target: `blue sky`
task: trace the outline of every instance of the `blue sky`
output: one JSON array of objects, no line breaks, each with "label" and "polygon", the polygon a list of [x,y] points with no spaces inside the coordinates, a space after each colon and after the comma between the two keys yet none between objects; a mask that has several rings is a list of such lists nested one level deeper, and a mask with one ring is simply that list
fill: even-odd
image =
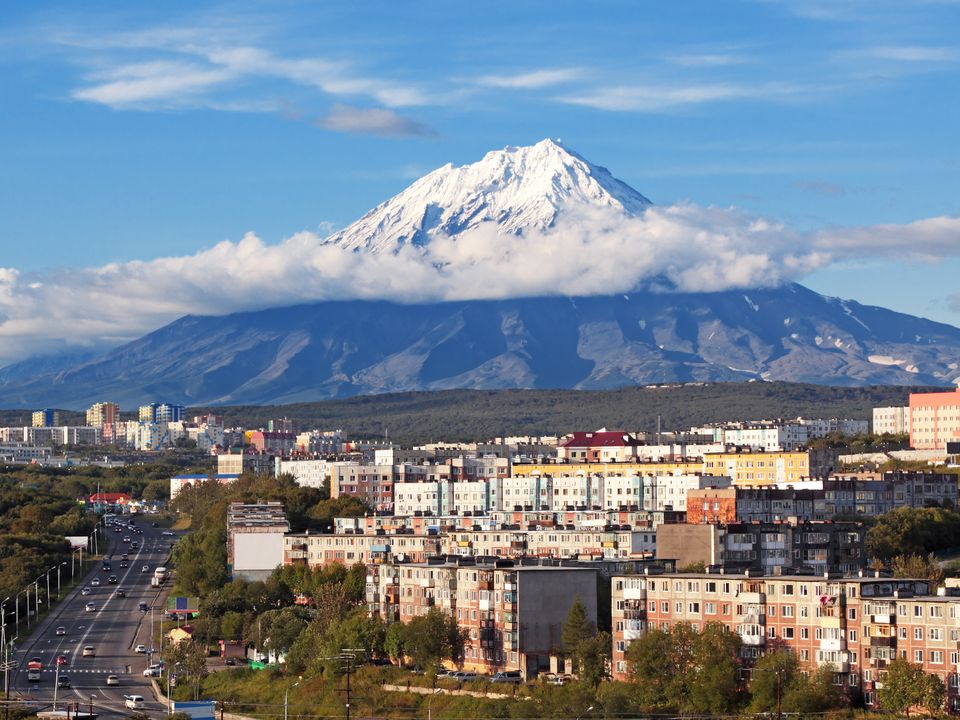
[{"label": "blue sky", "polygon": [[[839,0],[723,2],[445,2],[97,3],[23,3],[6,7],[0,42],[0,336],[8,339],[0,362],[88,337],[119,342],[184,311],[165,286],[139,325],[111,317],[115,333],[55,306],[59,294],[38,289],[90,282],[80,269],[124,280],[82,297],[69,287],[73,305],[112,306],[138,281],[149,286],[152,275],[135,261],[188,257],[251,232],[270,247],[303,230],[323,235],[349,223],[435,166],[476,161],[488,150],[555,137],[662,205],[720,206],[775,221],[800,234],[852,230],[857,248],[797,279],[820,291],[960,325],[960,238],[955,221],[960,214],[960,82],[960,3],[950,0],[905,2]],[[877,226],[888,226],[876,248],[870,243]],[[186,308],[202,313],[201,299]]]}]

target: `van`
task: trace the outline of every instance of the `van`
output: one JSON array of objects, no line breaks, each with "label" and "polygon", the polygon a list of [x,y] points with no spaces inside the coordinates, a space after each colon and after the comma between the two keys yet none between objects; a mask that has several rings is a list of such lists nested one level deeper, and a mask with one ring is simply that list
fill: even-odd
[{"label": "van", "polygon": [[140,709],[144,707],[144,697],[140,695],[129,695],[125,697],[125,706],[130,709]]},{"label": "van", "polygon": [[522,677],[520,671],[505,671],[495,673],[490,679],[490,683],[520,684],[522,681]]}]

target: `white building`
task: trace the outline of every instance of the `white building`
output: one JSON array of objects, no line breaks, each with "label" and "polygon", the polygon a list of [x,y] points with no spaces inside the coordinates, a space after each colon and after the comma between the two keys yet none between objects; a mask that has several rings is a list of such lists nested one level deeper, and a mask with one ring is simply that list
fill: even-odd
[{"label": "white building", "polygon": [[394,491],[394,515],[403,516],[429,513],[435,515],[441,515],[441,483],[437,481],[424,481],[420,482],[413,482],[395,483],[393,487]]},{"label": "white building", "polygon": [[283,460],[278,457],[275,461],[277,475],[284,474],[291,475],[297,484],[303,487],[321,488],[331,477],[331,468],[335,465],[356,465],[356,463],[337,462],[323,459],[295,460]]},{"label": "white building", "polygon": [[881,407],[873,409],[873,418],[872,425],[874,434],[906,434],[910,432],[910,410],[909,406],[896,407]]},{"label": "white building", "polygon": [[832,418],[828,419],[810,419],[798,418],[797,422],[807,427],[808,438],[822,438],[832,434],[840,434],[848,436],[862,435],[869,432],[869,422],[865,420],[845,419]]},{"label": "white building", "polygon": [[732,483],[732,478],[725,476],[687,475],[664,475],[658,476],[648,475],[644,479],[643,509],[649,511],[664,511],[669,510],[686,512],[687,506],[687,491],[694,489],[704,489],[709,487],[724,488],[729,487]]},{"label": "white building", "polygon": [[608,476],[599,478],[603,485],[603,497],[602,508],[606,510],[635,507],[640,508],[643,498],[643,479],[637,475],[629,475],[627,476]]}]

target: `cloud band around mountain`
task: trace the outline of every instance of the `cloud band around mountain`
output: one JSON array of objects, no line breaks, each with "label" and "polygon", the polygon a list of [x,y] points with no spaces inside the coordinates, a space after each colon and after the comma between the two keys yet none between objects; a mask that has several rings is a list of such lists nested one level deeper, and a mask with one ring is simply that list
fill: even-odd
[{"label": "cloud band around mountain", "polygon": [[382,299],[406,303],[551,295],[579,296],[626,293],[649,284],[692,292],[768,286],[799,279],[818,268],[849,259],[885,256],[926,260],[960,256],[960,217],[936,217],[901,225],[843,228],[804,233],[736,209],[682,205],[652,207],[637,218],[603,208],[564,213],[553,228],[523,235],[501,234],[489,223],[455,237],[437,235],[423,248],[406,243],[395,252],[374,254],[346,250],[306,231],[269,246],[251,232],[237,242],[225,241],[195,254],[36,275],[0,267],[0,364],[80,346],[109,346],[133,339],[185,314],[209,315],[335,299]]}]

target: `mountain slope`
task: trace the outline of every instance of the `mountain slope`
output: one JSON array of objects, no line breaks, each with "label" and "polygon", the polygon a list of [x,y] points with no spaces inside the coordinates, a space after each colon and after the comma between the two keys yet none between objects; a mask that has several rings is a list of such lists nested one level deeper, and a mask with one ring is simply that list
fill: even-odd
[{"label": "mountain slope", "polygon": [[450,388],[559,388],[602,389],[647,383],[765,379],[851,386],[874,384],[943,385],[959,379],[960,329],[878,308],[822,296],[796,284],[780,288],[695,294],[636,293],[626,297],[544,298],[410,305],[365,301],[328,302],[218,317],[187,316],[108,354],[65,371],[0,384],[0,405],[6,407],[44,406],[79,407],[109,398],[126,406],[160,398],[195,405],[300,402],[362,394]]},{"label": "mountain slope", "polygon": [[554,141],[548,139],[528,147],[511,147],[489,153],[479,162],[459,167],[448,164],[428,174],[397,195],[378,206],[351,225],[326,240],[348,249],[375,253],[394,252],[407,243],[421,247],[436,233],[456,235],[486,223],[494,223],[501,233],[519,235],[530,229],[544,230],[555,223],[566,208],[584,206],[615,208],[627,215],[638,215],[652,203],[632,188],[614,177],[604,168],[596,166]]}]

